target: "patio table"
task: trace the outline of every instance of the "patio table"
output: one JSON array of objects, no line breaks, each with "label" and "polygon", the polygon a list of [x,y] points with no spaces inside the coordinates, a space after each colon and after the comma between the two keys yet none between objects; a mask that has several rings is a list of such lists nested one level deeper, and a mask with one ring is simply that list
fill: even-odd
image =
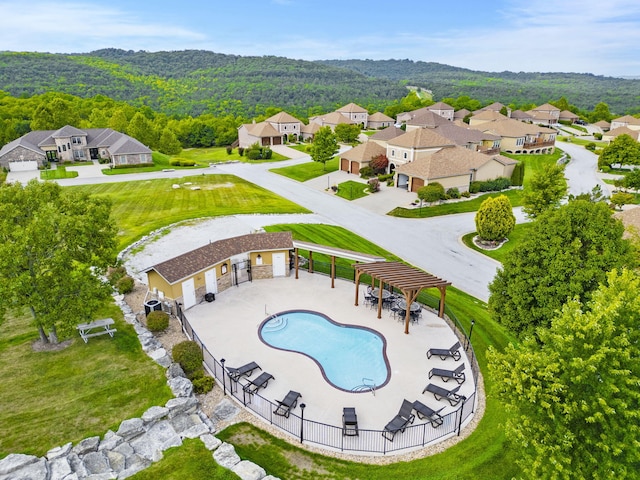
[{"label": "patio table", "polygon": [[[382,298],[383,300],[388,299],[391,297],[391,293],[387,290],[383,290],[382,293]],[[378,288],[374,288],[371,293],[371,295],[377,299],[379,298],[379,290]]]},{"label": "patio table", "polygon": [[[405,311],[406,311],[407,303],[406,305],[406,300],[402,299],[399,299],[396,303],[399,308]],[[416,303],[417,302],[412,302],[410,307],[410,311],[412,312],[416,312],[420,310],[421,308],[420,304]]]}]

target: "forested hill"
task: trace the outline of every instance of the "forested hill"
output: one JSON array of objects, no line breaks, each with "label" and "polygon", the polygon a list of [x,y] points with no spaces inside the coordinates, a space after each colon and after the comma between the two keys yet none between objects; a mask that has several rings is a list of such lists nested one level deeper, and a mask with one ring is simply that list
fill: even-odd
[{"label": "forested hill", "polygon": [[147,105],[163,113],[199,115],[206,112],[219,116],[228,114],[249,118],[266,113],[271,106],[285,110],[301,118],[334,110],[340,106],[354,102],[370,110],[383,110],[406,95],[406,85],[415,85],[431,90],[435,100],[467,96],[486,104],[497,101],[518,107],[536,105],[564,98],[580,109],[590,111],[598,102],[605,102],[615,114],[640,113],[640,80],[595,76],[591,74],[478,72],[436,63],[401,60],[374,61],[370,60],[332,60],[313,62],[271,56],[247,57],[196,50],[161,52],[128,51],[115,49],[105,49],[85,54],[59,54],[0,52],[0,89],[16,97],[52,92],[61,92],[83,97],[91,97],[99,94],[137,106]]},{"label": "forested hill", "polygon": [[247,57],[219,54],[207,51],[137,52],[112,49],[106,49],[84,54],[57,54],[0,52],[0,88],[14,96],[28,96],[53,91],[88,97],[100,94],[136,105],[148,105],[154,109],[169,114],[183,114],[198,115],[205,112],[220,115],[230,114],[249,118],[265,112],[268,107],[277,107],[302,117],[331,111],[350,102],[356,102],[364,107],[379,110],[406,95],[406,89],[396,81],[375,79],[351,71],[317,63],[270,56],[266,57]]},{"label": "forested hill", "polygon": [[435,99],[450,97],[468,96],[485,104],[497,101],[506,104],[524,105],[529,104],[538,105],[564,97],[572,104],[583,110],[593,110],[594,106],[600,102],[607,103],[611,111],[619,114],[640,112],[640,79],[628,79],[573,73],[480,72],[436,63],[406,60],[327,60],[319,62],[325,65],[343,68],[374,78],[401,81],[431,90]]}]

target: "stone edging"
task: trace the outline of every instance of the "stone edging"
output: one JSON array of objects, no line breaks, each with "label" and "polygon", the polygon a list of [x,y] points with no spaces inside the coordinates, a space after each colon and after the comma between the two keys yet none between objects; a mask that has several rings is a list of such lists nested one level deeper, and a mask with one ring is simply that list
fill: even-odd
[{"label": "stone edging", "polygon": [[0,461],[0,480],[73,480],[88,479],[93,480],[126,479],[162,459],[164,450],[181,445],[184,439],[200,438],[207,449],[213,452],[213,457],[218,464],[231,470],[244,480],[277,480],[275,476],[267,476],[263,468],[249,461],[242,461],[231,444],[224,443],[213,435],[216,429],[212,421],[201,410],[190,380],[186,378],[179,364],[173,363],[169,354],[147,328],[139,322],[122,295],[116,295],[113,300],[120,307],[126,322],[133,325],[143,349],[155,362],[166,368],[167,382],[174,396],[163,407],[155,406],[148,409],[141,417],[122,421],[117,431],[107,431],[102,439],[98,436],[83,439],[74,446],[70,443],[50,449],[44,457],[12,453]]}]

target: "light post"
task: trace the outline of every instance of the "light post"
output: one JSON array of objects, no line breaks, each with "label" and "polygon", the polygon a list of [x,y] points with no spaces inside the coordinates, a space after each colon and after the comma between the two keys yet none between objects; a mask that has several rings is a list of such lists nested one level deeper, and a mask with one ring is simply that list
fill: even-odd
[{"label": "light post", "polygon": [[300,443],[304,442],[303,441],[303,437],[304,419],[304,410],[306,406],[305,402],[300,404],[301,412],[301,419],[300,438]]},{"label": "light post", "polygon": [[225,361],[226,361],[223,357],[220,361],[222,366],[222,371],[223,389],[223,393],[226,397],[226,391],[225,372]]},{"label": "light post", "polygon": [[473,318],[471,321],[470,331],[468,336],[467,347],[465,350],[468,350],[471,340],[471,336],[473,331],[474,323],[475,325],[475,321]]},{"label": "light post", "polygon": [[330,188],[330,177],[331,176],[327,175],[327,190],[331,189]]}]

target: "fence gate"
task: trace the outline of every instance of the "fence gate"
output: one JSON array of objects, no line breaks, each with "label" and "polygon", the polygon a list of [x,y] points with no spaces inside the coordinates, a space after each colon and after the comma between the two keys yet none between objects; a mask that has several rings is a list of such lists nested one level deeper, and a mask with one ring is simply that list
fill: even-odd
[{"label": "fence gate", "polygon": [[237,286],[241,283],[248,282],[252,280],[251,269],[251,265],[248,260],[245,260],[232,264],[232,284]]}]

